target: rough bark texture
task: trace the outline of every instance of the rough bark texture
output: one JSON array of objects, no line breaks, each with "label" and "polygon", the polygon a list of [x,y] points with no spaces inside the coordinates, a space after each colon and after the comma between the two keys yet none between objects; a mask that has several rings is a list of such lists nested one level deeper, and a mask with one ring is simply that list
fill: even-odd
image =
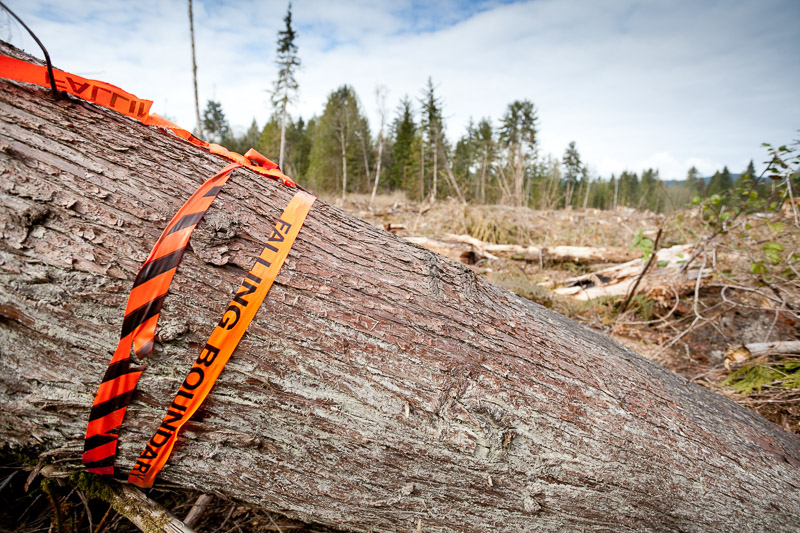
[{"label": "rough bark texture", "polygon": [[[626,530],[791,531],[800,524],[800,440],[739,406],[681,378],[591,330],[486,282],[465,267],[317,202],[272,291],[200,413],[186,428],[161,480],[250,502],[299,519],[357,531],[432,531]],[[0,439],[12,446],[37,445],[64,468],[78,468],[89,405],[117,341],[127,294],[138,268],[167,221],[199,183],[217,171],[224,162],[166,134],[84,102],[52,100],[46,91],[0,80]],[[118,464],[128,469],[159,423],[169,402],[292,193],[280,185],[239,169],[197,229],[165,303],[158,342],[124,425]]]}]

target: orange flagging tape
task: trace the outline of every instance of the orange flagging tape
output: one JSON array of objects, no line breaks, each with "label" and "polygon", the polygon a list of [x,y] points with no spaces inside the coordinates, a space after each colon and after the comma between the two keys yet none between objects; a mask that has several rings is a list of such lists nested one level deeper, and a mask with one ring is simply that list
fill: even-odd
[{"label": "orange flagging tape", "polygon": [[[118,112],[135,119],[147,125],[159,127],[171,131],[176,135],[209,152],[221,156],[270,178],[281,180],[287,187],[296,187],[295,183],[281,171],[276,164],[252,149],[243,155],[228,150],[220,145],[200,140],[188,131],[160,116],[149,112],[153,102],[139,98],[113,85],[100,81],[88,79],[53,68],[54,79],[57,89]],[[46,67],[0,54],[0,77],[50,88],[49,78]]]},{"label": "orange flagging tape", "polygon": [[292,246],[316,197],[299,190],[288,205],[269,236],[262,252],[238,289],[215,329],[181,385],[161,424],[155,434],[146,445],[129,476],[128,482],[143,488],[151,487],[156,477],[167,461],[175,444],[179,430],[195,413],[209,393],[230,357],[233,353],[270,289]]},{"label": "orange flagging tape", "polygon": [[137,275],[126,306],[120,340],[99,387],[91,408],[82,459],[88,471],[100,474],[113,475],[119,429],[144,366],[131,366],[131,349],[140,358],[146,357],[153,349],[154,336],[164,300],[193,231],[227,181],[232,171],[241,165],[231,164],[201,185],[179,210],[162,233]]},{"label": "orange flagging tape", "polygon": [[[138,273],[126,307],[120,341],[93,402],[85,440],[83,462],[91,473],[114,475],[119,429],[144,366],[131,366],[131,351],[143,358],[152,351],[155,333],[163,302],[193,231],[235,168],[246,167],[264,176],[281,181],[286,187],[297,188],[296,184],[282,172],[277,165],[253,149],[241,155],[216,144],[206,142],[151,111],[152,101],[141,99],[113,85],[53,69],[53,81],[59,90],[118,112],[148,125],[164,129],[210,153],[222,156],[233,163],[205,182],[185,203],[167,226]],[[247,276],[180,389],[156,435],[150,440],[130,475],[129,482],[149,488],[169,457],[179,430],[200,406],[234,351],[268,292],[292,246],[315,198],[301,189],[294,196],[269,238],[264,250]],[[46,67],[0,54],[0,77],[50,88],[50,81]]]}]

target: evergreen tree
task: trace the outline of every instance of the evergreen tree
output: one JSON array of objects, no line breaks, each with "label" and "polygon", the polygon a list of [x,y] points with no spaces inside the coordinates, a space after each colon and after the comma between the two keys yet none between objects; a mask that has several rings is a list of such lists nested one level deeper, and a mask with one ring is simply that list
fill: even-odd
[{"label": "evergreen tree", "polygon": [[533,103],[528,100],[516,101],[510,103],[502,118],[499,133],[500,144],[505,154],[505,167],[510,175],[510,181],[506,194],[511,196],[510,201],[516,205],[528,205],[525,185],[526,177],[530,169],[530,165],[535,159],[538,140],[537,135],[538,131],[537,126],[538,117]]},{"label": "evergreen tree", "polygon": [[[435,87],[430,76],[427,82],[427,86],[423,91],[422,97],[420,101],[422,113],[421,128],[425,135],[425,143],[423,147],[425,152],[430,151],[431,157],[431,201],[435,202],[438,192],[439,155],[440,143],[443,134],[442,127],[442,104],[441,100],[435,93]],[[425,161],[423,159],[423,181],[425,178],[424,165]]]},{"label": "evergreen tree", "polygon": [[229,149],[240,154],[244,154],[248,149],[252,148],[259,149],[257,148],[259,141],[260,131],[254,118],[251,125],[248,129],[242,136],[238,136],[233,140],[232,145]]},{"label": "evergreen tree", "polygon": [[415,141],[416,127],[413,117],[412,104],[411,100],[406,96],[401,100],[397,111],[397,115],[392,125],[393,151],[393,162],[389,171],[388,184],[390,189],[399,188],[404,188],[412,197],[417,189],[412,187],[417,181],[418,163],[413,157],[414,153],[413,145]]},{"label": "evergreen tree", "polygon": [[534,163],[534,173],[537,178],[538,188],[536,195],[539,209],[547,210],[557,208],[559,200],[559,190],[561,185],[562,177],[559,160],[551,155],[547,155],[542,161]]},{"label": "evergreen tree", "polygon": [[757,175],[755,170],[753,160],[750,161],[747,167],[738,177],[735,183],[734,187],[741,195],[750,195],[753,191],[767,206],[773,200],[772,195],[774,191],[770,180],[759,179],[760,176]]},{"label": "evergreen tree", "polygon": [[564,169],[564,174],[565,206],[572,206],[573,195],[577,187],[579,180],[584,174],[584,166],[581,160],[580,155],[576,147],[575,141],[571,141],[564,154],[562,161]]},{"label": "evergreen tree", "polygon": [[738,180],[745,181],[750,181],[754,180],[758,177],[755,170],[753,160],[751,159],[748,164],[745,170],[740,175]]},{"label": "evergreen tree", "polygon": [[477,192],[476,198],[479,203],[484,204],[487,202],[487,192],[489,184],[492,182],[494,164],[497,157],[497,142],[495,138],[493,126],[489,118],[483,118],[478,124],[474,132],[474,141],[476,149],[476,155],[478,158],[478,167],[476,177]]},{"label": "evergreen tree", "polygon": [[474,185],[473,169],[476,156],[475,135],[475,127],[472,117],[470,117],[465,134],[457,141],[452,164],[454,174],[459,182],[463,184],[467,184],[467,190],[472,200],[476,198],[477,194],[470,194],[474,188],[469,185]]},{"label": "evergreen tree", "polygon": [[643,171],[641,178],[641,194],[636,208],[644,209],[648,209],[652,211],[659,212],[663,205],[663,198],[661,192],[660,180],[659,175],[659,170],[651,168]]},{"label": "evergreen tree", "polygon": [[259,137],[256,149],[271,160],[275,160],[280,155],[280,125],[277,116],[273,114],[263,128]]},{"label": "evergreen tree", "polygon": [[294,75],[300,66],[300,61],[297,55],[297,47],[295,43],[296,33],[291,24],[292,20],[291,3],[289,3],[284,21],[286,27],[278,33],[278,38],[276,56],[276,63],[279,69],[272,93],[272,101],[273,105],[280,116],[280,134],[279,165],[283,169],[285,158],[285,139],[287,120],[287,106],[293,98],[293,94],[298,88],[298,84]]},{"label": "evergreen tree", "polygon": [[619,205],[634,206],[638,205],[639,195],[639,183],[637,174],[626,170],[620,175],[619,182]]},{"label": "evergreen tree", "polygon": [[203,129],[209,141],[228,147],[232,145],[233,137],[231,131],[230,126],[219,102],[212,100],[208,100],[207,105],[203,113]]},{"label": "evergreen tree", "polygon": [[701,198],[705,197],[705,183],[698,170],[695,166],[692,166],[687,173],[686,184],[690,198],[697,196]]},{"label": "evergreen tree", "polygon": [[306,124],[301,116],[296,122],[290,124],[286,134],[287,140],[287,146],[291,149],[288,156],[287,169],[292,174],[289,174],[299,180],[304,179],[307,173],[309,165],[309,160],[315,123],[313,119]]},{"label": "evergreen tree", "polygon": [[733,184],[732,178],[726,165],[720,173],[720,171],[716,171],[708,185],[707,191],[707,195],[710,196],[717,194],[721,196],[726,196],[730,194],[732,190]]},{"label": "evergreen tree", "polygon": [[613,173],[609,183],[609,188],[611,192],[611,198],[610,209],[616,209],[618,201],[619,184],[619,180],[618,180]]},{"label": "evergreen tree", "polygon": [[[334,190],[337,186],[331,179],[332,170],[337,169],[341,182],[340,190],[343,199],[348,190],[362,188],[366,181],[366,174],[356,132],[364,132],[366,120],[363,116],[359,107],[357,95],[351,86],[343,85],[329,95],[324,112],[316,124],[309,159],[309,181],[322,190]],[[362,187],[357,183],[353,186],[353,176],[360,177]]]}]

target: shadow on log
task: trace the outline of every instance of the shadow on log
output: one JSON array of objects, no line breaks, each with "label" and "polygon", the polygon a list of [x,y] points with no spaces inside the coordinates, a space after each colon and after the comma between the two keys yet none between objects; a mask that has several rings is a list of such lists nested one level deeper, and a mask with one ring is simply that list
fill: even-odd
[{"label": "shadow on log", "polygon": [[[792,531],[800,524],[800,440],[741,407],[662,368],[593,331],[486,282],[464,266],[406,242],[317,201],[268,298],[202,409],[186,428],[160,480],[245,501],[302,520],[354,531],[422,531],[579,530]],[[194,189],[226,163],[171,136],[85,102],[52,100],[46,90],[0,81],[0,436],[10,447],[37,446],[47,460],[77,471],[90,402],[117,342],[125,301],[136,273],[162,228]],[[158,341],[122,429],[118,466],[127,471],[160,422],[181,381],[259,250],[292,192],[247,170],[237,170],[196,231],[164,306]]]}]

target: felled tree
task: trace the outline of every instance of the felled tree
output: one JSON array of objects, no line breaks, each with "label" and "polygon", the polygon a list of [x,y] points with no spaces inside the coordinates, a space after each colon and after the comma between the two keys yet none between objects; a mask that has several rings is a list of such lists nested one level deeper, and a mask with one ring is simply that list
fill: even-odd
[{"label": "felled tree", "polygon": [[[681,378],[587,328],[488,283],[463,266],[401,240],[320,201],[316,203],[274,287],[203,408],[185,430],[161,480],[238,499],[303,520],[355,531],[440,530],[684,530],[791,531],[800,521],[800,440],[739,406]],[[136,272],[162,228],[198,184],[226,163],[163,132],[78,100],[55,100],[44,90],[0,80],[0,434],[7,446],[32,448],[63,470],[78,469],[90,402],[117,341],[125,300]],[[251,264],[292,192],[247,170],[237,170],[197,229],[164,305],[157,343],[120,435],[119,468],[129,468],[154,431],[190,365]]]}]

